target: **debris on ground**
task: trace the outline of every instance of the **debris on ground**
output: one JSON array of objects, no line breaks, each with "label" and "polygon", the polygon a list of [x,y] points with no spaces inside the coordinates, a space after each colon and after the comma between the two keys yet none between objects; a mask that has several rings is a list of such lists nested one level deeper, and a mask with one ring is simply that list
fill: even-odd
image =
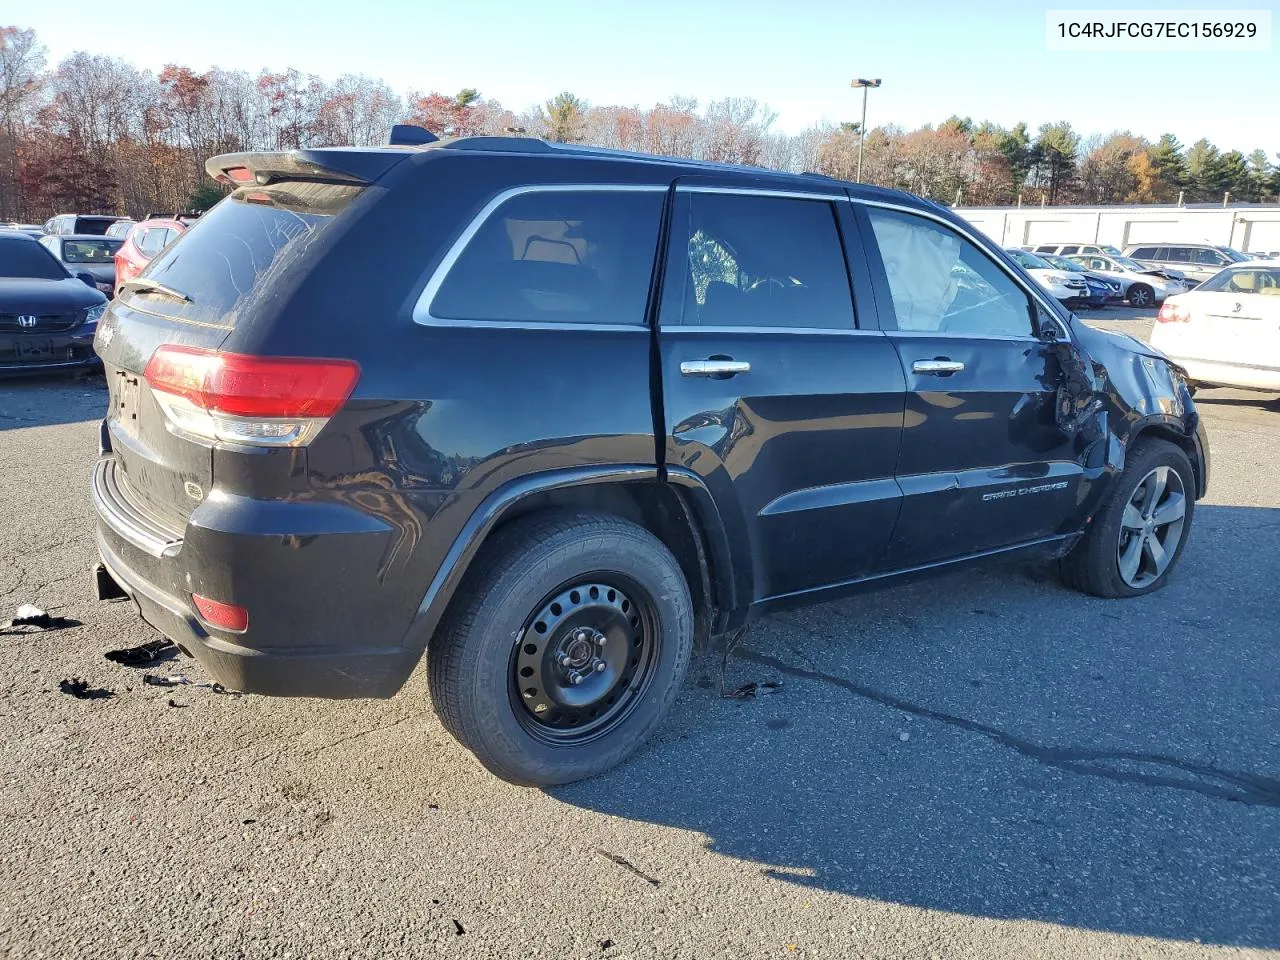
[{"label": "debris on ground", "polygon": [[455,930],[455,935],[460,936],[465,934],[466,932],[461,922],[454,918],[453,922]]},{"label": "debris on ground", "polygon": [[628,870],[655,887],[661,886],[659,880],[643,872],[634,864],[625,858],[601,849],[597,849],[597,853],[614,863]]},{"label": "debris on ground", "polygon": [[0,633],[10,633],[29,632],[18,628],[34,627],[38,630],[48,630],[61,629],[80,625],[79,621],[59,616],[53,616],[32,604],[24,603],[17,608],[14,618],[0,625]]},{"label": "debris on ground", "polygon": [[187,686],[211,690],[213,694],[226,695],[238,698],[242,695],[240,691],[229,690],[222,684],[218,682],[196,682],[183,675],[172,675],[166,676],[148,673],[143,675],[143,684],[162,687],[174,687]]},{"label": "debris on ground", "polygon": [[605,939],[598,942],[602,952],[607,951],[615,945],[614,941],[611,939]]},{"label": "debris on ground", "polygon": [[165,638],[157,640],[134,647],[108,651],[103,655],[106,659],[122,665],[133,666],[148,664],[168,659],[177,654],[177,647],[174,642]]},{"label": "debris on ground", "polygon": [[60,680],[59,687],[62,693],[70,695],[80,699],[104,699],[114,697],[114,692],[108,689],[91,687],[88,681],[82,678],[72,677],[73,678]]},{"label": "debris on ground", "polygon": [[723,698],[744,700],[760,695],[772,693],[781,687],[781,683],[772,681],[754,682],[744,684],[732,691],[722,694]]}]

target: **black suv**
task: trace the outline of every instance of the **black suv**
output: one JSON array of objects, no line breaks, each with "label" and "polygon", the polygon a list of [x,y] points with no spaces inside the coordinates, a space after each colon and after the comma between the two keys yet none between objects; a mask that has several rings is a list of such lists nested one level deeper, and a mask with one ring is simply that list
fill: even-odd
[{"label": "black suv", "polygon": [[207,169],[235,191],[154,261],[112,304],[96,338],[111,392],[92,489],[98,515],[98,596],[124,596],[222,683],[250,692],[288,696],[387,697],[399,689],[426,651],[433,700],[445,726],[497,775],[522,784],[557,784],[596,774],[625,758],[655,729],[680,687],[695,643],[727,636],[770,609],[825,600],[888,577],[1026,549],[1058,557],[1068,583],[1101,597],[1139,596],[1163,586],[1184,545],[1208,475],[1208,448],[1181,370],[1141,342],[1082,326],[992,243],[941,206],[906,194],[825,179],[506,138],[467,138],[412,148],[326,149],[216,156]]}]

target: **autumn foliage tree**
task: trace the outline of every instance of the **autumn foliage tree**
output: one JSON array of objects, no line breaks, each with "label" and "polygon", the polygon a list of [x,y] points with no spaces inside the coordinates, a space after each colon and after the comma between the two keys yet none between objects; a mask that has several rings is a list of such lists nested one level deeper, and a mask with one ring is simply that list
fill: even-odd
[{"label": "autumn foliage tree", "polygon": [[383,143],[393,123],[418,123],[441,137],[516,134],[658,154],[855,178],[860,147],[864,181],[909,190],[945,203],[975,204],[1173,202],[1177,200],[1274,199],[1280,192],[1280,169],[1264,150],[1246,156],[1200,141],[1187,150],[1170,134],[1152,143],[1125,131],[1084,141],[1068,122],[1046,124],[1033,134],[1023,122],[1011,127],[957,116],[909,131],[891,123],[861,132],[855,122],[824,124],[790,135],[775,130],[775,113],[755,99],[731,97],[706,103],[680,96],[652,105],[594,105],[570,90],[516,113],[471,87],[450,94],[434,90],[400,96],[376,77],[348,74],[331,81],[290,68],[252,73],[215,67],[202,72],[173,62],[154,74],[115,57],[76,52],[49,69],[35,31],[0,26],[0,219],[36,221],[68,211],[131,214],[205,207],[223,195],[203,171],[208,156],[226,152]]}]

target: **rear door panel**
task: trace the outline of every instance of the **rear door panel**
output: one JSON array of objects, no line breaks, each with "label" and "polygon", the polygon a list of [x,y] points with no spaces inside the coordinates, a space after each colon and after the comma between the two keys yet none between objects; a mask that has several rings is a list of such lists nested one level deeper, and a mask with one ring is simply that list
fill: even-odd
[{"label": "rear door panel", "polygon": [[[666,465],[699,475],[751,549],[755,599],[780,598],[863,577],[877,565],[896,521],[901,497],[893,473],[902,426],[904,381],[892,346],[876,327],[870,298],[857,300],[862,328],[855,328],[851,304],[842,329],[822,325],[831,320],[785,307],[788,291],[779,287],[773,316],[761,318],[750,303],[758,293],[768,254],[762,250],[731,250],[736,267],[717,281],[740,289],[719,291],[742,306],[717,316],[713,291],[700,292],[689,238],[700,230],[693,221],[697,181],[681,181],[691,189],[678,191],[672,227],[659,341],[662,376]],[[774,198],[773,202],[832,204],[856,276],[865,276],[865,264],[843,198]],[[749,371],[725,378],[684,375],[681,364],[726,358],[749,364]],[[735,236],[771,238],[766,206],[754,208],[766,217]],[[802,256],[796,269],[809,289],[811,279]],[[711,236],[724,238],[731,225],[722,220]],[[777,226],[796,243],[804,242],[780,220]],[[705,319],[741,320],[741,324],[702,324]],[[831,242],[840,247],[840,233],[831,231]]]}]

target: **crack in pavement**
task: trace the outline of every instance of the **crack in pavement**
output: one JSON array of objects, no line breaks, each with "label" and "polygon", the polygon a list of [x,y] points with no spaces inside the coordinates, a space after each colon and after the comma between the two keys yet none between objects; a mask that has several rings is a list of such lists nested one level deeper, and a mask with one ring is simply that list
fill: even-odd
[{"label": "crack in pavement", "polygon": [[[1105,778],[1120,782],[1184,790],[1215,798],[1257,806],[1280,807],[1280,780],[1259,775],[1229,771],[1164,755],[1136,752],[1042,746],[985,724],[931,709],[829,673],[791,665],[774,657],[747,648],[739,648],[733,652],[739,659],[775,669],[788,676],[825,683],[897,710],[980,735],[1037,762],[1074,773]],[[1197,779],[1117,769],[1105,763],[1154,765],[1190,774]]]}]

